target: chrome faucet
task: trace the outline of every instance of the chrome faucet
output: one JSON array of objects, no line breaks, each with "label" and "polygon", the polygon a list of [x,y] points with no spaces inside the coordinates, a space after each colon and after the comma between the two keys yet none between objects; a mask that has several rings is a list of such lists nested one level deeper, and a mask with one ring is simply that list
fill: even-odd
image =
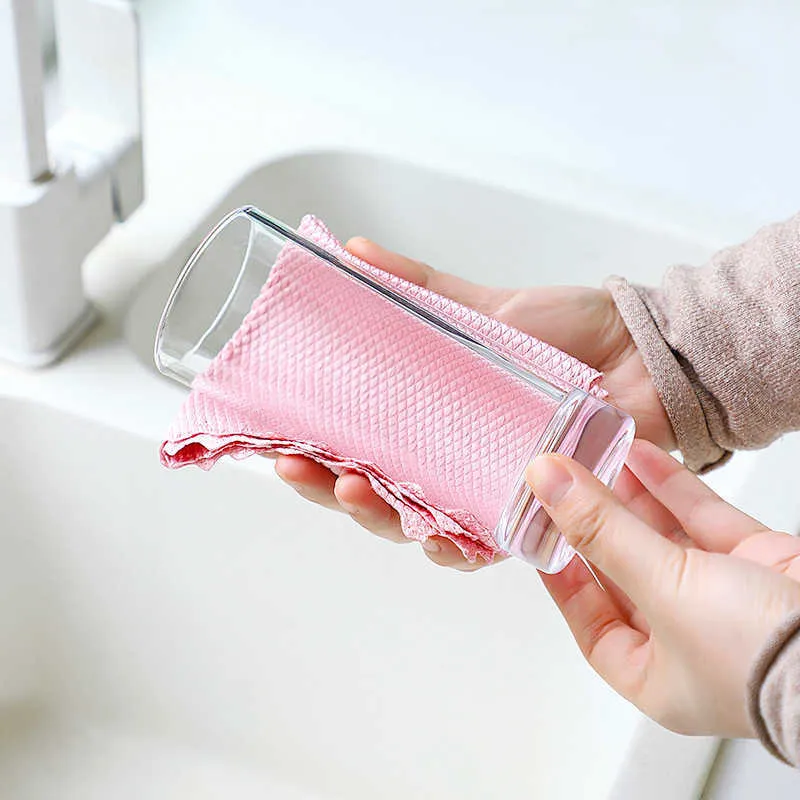
[{"label": "chrome faucet", "polygon": [[[44,74],[39,20],[35,0],[0,0],[0,358],[31,366],[47,365],[67,351],[90,326],[96,314],[82,291],[81,266],[87,255],[107,234],[116,221],[123,221],[142,203],[144,187],[140,105],[140,85],[137,16],[130,2],[123,0],[51,0],[55,13],[57,75]],[[57,114],[44,99],[49,93],[54,79]]]}]

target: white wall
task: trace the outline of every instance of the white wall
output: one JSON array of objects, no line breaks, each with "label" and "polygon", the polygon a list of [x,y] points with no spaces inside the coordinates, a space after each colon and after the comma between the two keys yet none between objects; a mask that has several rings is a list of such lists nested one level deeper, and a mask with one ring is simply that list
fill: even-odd
[{"label": "white wall", "polygon": [[[571,0],[488,2],[477,0],[412,0],[392,5],[356,0],[322,3],[317,0],[143,0],[142,9],[172,18],[171,35],[177,40],[209,25],[237,31],[235,46],[204,55],[237,81],[274,81],[307,94],[309,101],[343,104],[357,109],[368,103],[373,114],[414,116],[421,129],[430,124],[432,136],[487,143],[512,152],[531,152],[633,185],[659,190],[680,200],[762,222],[800,209],[800,101],[797,77],[800,72],[800,5],[778,0],[700,0],[613,1]],[[287,50],[318,68],[312,81],[272,68]],[[470,114],[476,104],[492,112]]]}]

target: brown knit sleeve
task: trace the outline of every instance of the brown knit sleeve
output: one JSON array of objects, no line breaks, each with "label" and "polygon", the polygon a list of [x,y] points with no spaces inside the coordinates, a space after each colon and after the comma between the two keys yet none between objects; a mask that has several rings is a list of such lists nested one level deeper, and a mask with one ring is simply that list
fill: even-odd
[{"label": "brown knit sleeve", "polygon": [[749,716],[758,737],[767,750],[786,763],[795,766],[800,766],[800,610],[789,616],[770,637],[755,660],[749,677],[747,702]]},{"label": "brown knit sleeve", "polygon": [[800,285],[800,214],[785,222],[762,228],[750,241],[721,251],[701,267],[679,265],[669,268],[659,288],[632,285],[622,278],[611,277],[606,284],[650,372],[688,466],[695,471],[705,471],[725,461],[734,449],[752,449],[765,446],[785,432],[800,429]]}]

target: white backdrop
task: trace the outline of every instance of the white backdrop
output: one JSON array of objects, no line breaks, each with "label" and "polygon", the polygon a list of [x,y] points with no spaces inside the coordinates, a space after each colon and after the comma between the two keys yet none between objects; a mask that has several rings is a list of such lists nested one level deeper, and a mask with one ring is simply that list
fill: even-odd
[{"label": "white backdrop", "polygon": [[[778,0],[739,2],[735,0],[563,1],[408,0],[401,5],[352,0],[325,3],[308,0],[142,0],[152,37],[166,36],[176,46],[205,30],[216,30],[225,46],[205,54],[218,74],[229,74],[232,80],[280,82],[307,95],[310,101],[360,108],[368,105],[372,114],[414,116],[421,129],[430,124],[432,136],[479,142],[514,152],[528,152],[630,185],[659,191],[679,201],[760,222],[790,214],[800,206],[800,112],[797,77],[800,72],[800,5]],[[270,68],[289,50],[316,69],[297,75]],[[470,112],[477,104],[483,111],[479,116]]]}]

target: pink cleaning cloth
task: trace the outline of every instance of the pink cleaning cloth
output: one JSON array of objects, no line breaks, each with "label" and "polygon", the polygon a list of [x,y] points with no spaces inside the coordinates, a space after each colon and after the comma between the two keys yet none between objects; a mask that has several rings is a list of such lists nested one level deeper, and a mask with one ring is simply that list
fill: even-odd
[{"label": "pink cleaning cloth", "polygon": [[[422,541],[433,535],[443,535],[457,544],[466,557],[491,559],[499,550],[492,533],[510,493],[558,403],[294,244],[283,248],[259,297],[240,328],[194,385],[161,449],[162,463],[171,468],[193,464],[208,469],[224,454],[239,458],[270,452],[304,455],[340,474],[347,471],[365,475],[377,494],[398,512],[405,536]],[[349,254],[317,218],[306,216],[297,231],[332,254],[436,314],[519,365],[567,391],[575,386],[602,398],[599,373],[574,358],[514,328],[372,266]]]}]

